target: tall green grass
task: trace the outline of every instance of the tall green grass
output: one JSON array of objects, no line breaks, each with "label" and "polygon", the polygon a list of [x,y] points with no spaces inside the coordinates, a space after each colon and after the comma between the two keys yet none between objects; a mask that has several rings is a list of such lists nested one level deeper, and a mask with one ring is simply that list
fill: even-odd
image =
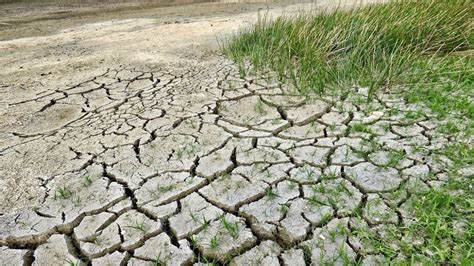
[{"label": "tall green grass", "polygon": [[426,63],[439,62],[440,58],[455,51],[470,50],[473,39],[473,22],[474,6],[470,0],[429,0],[407,1],[403,0],[382,4],[360,7],[350,10],[339,10],[305,14],[294,17],[280,17],[275,20],[262,18],[249,30],[242,32],[224,45],[224,52],[241,66],[249,62],[256,71],[270,70],[275,71],[280,79],[292,82],[301,92],[312,91],[324,92],[335,87],[343,88],[349,86],[368,86],[372,92],[381,87],[417,82],[430,70]]}]

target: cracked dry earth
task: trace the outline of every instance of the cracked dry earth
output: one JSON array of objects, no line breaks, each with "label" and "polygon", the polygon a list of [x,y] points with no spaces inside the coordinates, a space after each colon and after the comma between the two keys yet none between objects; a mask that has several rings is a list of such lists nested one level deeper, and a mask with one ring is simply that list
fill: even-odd
[{"label": "cracked dry earth", "polygon": [[[239,265],[304,265],[307,261],[341,263],[358,259],[371,264],[383,259],[353,233],[362,228],[382,235],[394,227],[409,223],[411,218],[405,207],[411,187],[437,186],[444,178],[445,161],[417,151],[414,147],[420,145],[435,149],[448,140],[434,137],[435,124],[424,118],[414,122],[403,121],[403,113],[420,107],[407,105],[395,95],[382,94],[375,102],[353,101],[366,98],[366,90],[358,89],[342,98],[297,96],[284,86],[256,78],[240,78],[236,66],[221,57],[202,66],[170,71],[166,69],[142,69],[123,67],[111,69],[69,87],[39,94],[34,98],[10,104],[18,107],[29,106],[41,113],[75,112],[70,120],[58,127],[44,129],[41,133],[21,134],[13,132],[1,151],[3,162],[11,162],[26,154],[40,158],[42,153],[55,153],[64,158],[52,175],[39,177],[41,200],[39,204],[0,217],[1,235],[1,257],[4,262],[32,262],[37,265],[62,264],[69,261],[101,265],[125,263],[139,265],[158,261],[174,265],[214,261]],[[403,152],[407,157],[388,166],[392,152]],[[369,133],[350,130],[364,124],[375,137],[369,142]],[[388,108],[401,110],[399,115],[391,115]],[[437,174],[428,179],[429,171]]]},{"label": "cracked dry earth", "polygon": [[[40,90],[19,99],[6,98],[4,115],[25,112],[29,115],[21,125],[3,128],[0,133],[1,186],[0,219],[0,265],[77,265],[146,265],[150,264],[181,265],[215,263],[239,265],[268,265],[343,264],[355,261],[370,265],[382,263],[387,259],[405,259],[383,257],[379,250],[363,239],[363,233],[376,235],[390,242],[391,249],[398,250],[406,242],[423,241],[405,236],[391,236],[392,228],[409,225],[414,218],[409,207],[411,192],[439,186],[448,180],[447,173],[451,161],[436,152],[455,140],[437,132],[442,122],[435,122],[432,112],[421,104],[406,104],[397,93],[379,93],[372,102],[367,102],[367,90],[359,87],[341,96],[302,96],[290,88],[270,79],[248,76],[242,79],[236,66],[222,56],[208,55],[198,63],[167,66],[147,66],[135,62],[107,68],[101,65],[99,74],[86,73],[53,88]],[[408,114],[419,111],[424,114],[410,120]]]}]

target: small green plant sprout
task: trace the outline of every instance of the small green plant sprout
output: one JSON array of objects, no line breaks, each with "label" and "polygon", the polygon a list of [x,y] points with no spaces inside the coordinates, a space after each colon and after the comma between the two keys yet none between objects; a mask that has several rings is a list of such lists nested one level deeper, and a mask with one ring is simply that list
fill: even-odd
[{"label": "small green plant sprout", "polygon": [[187,120],[187,122],[185,123],[189,124],[192,129],[196,129],[196,125],[195,125],[193,120]]},{"label": "small green plant sprout", "polygon": [[321,179],[324,180],[336,179],[338,177],[338,173],[337,175],[336,171],[328,171],[326,172],[321,175]]},{"label": "small green plant sprout", "polygon": [[210,239],[210,243],[209,245],[211,249],[217,249],[219,246],[219,240],[217,235],[215,235]]},{"label": "small green plant sprout", "polygon": [[328,189],[320,183],[321,184],[315,185],[314,184],[311,188],[314,194],[315,193],[325,194]]},{"label": "small green plant sprout", "polygon": [[221,222],[223,226],[229,233],[234,239],[237,238],[239,231],[239,226],[237,222],[229,222],[224,215],[221,219]]},{"label": "small green plant sprout", "polygon": [[72,259],[67,259],[64,261],[68,264],[66,265],[73,266],[79,266],[79,262],[71,260]]},{"label": "small green plant sprout", "polygon": [[57,189],[54,197],[55,199],[59,198],[60,199],[70,199],[73,195],[73,193],[68,187],[64,186]]},{"label": "small green plant sprout", "polygon": [[275,125],[279,124],[281,120],[277,118],[275,118],[271,120],[271,124],[274,125]]},{"label": "small green plant sprout", "polygon": [[261,115],[265,115],[267,112],[266,108],[265,110],[265,105],[261,99],[260,98],[254,106],[254,111]]},{"label": "small green plant sprout", "polygon": [[85,187],[88,187],[92,185],[93,181],[91,176],[89,175],[85,176],[84,177],[84,181],[83,183]]},{"label": "small green plant sprout", "polygon": [[354,195],[353,194],[352,191],[349,190],[343,183],[339,183],[336,188],[335,193],[336,191],[338,196],[339,195],[342,193],[345,193],[350,196]]},{"label": "small green plant sprout", "polygon": [[199,221],[195,215],[192,211],[189,211],[189,215],[194,222],[199,222]]},{"label": "small green plant sprout", "polygon": [[284,205],[280,205],[279,210],[279,211],[283,216],[287,215],[288,211],[289,213],[290,208],[286,205],[282,204]]},{"label": "small green plant sprout", "polygon": [[188,157],[194,156],[197,152],[199,149],[199,145],[196,143],[192,143],[185,146],[185,151]]},{"label": "small green plant sprout", "polygon": [[126,227],[134,229],[139,231],[143,233],[146,233],[147,231],[146,225],[145,225],[144,221],[139,222],[137,221],[136,221],[131,225],[126,226]]},{"label": "small green plant sprout", "polygon": [[220,176],[220,180],[226,180],[230,178],[230,174],[229,173],[225,173]]},{"label": "small green plant sprout", "polygon": [[323,224],[325,224],[329,222],[333,217],[333,215],[329,213],[326,213],[322,218],[320,223]]},{"label": "small green plant sprout", "polygon": [[267,187],[265,190],[265,196],[266,196],[268,200],[272,200],[276,198],[278,196],[275,191],[274,191],[272,187]]},{"label": "small green plant sprout", "polygon": [[329,237],[331,241],[332,242],[334,243],[339,235],[340,235],[337,229],[334,229],[330,230],[327,232]]},{"label": "small green plant sprout", "polygon": [[358,122],[351,125],[351,130],[352,132],[365,133],[371,134],[373,133],[371,129],[366,125],[362,123]]},{"label": "small green plant sprout", "polygon": [[307,199],[308,203],[313,206],[318,206],[322,205],[322,203],[320,199],[314,195],[308,198]]},{"label": "small green plant sprout", "polygon": [[198,241],[194,235],[193,235],[189,237],[189,241],[192,247],[195,248],[197,247],[198,243]]},{"label": "small green plant sprout", "polygon": [[163,194],[172,190],[175,188],[175,185],[171,184],[169,185],[158,185],[154,188],[156,189],[148,189],[148,191],[153,198],[156,199]]},{"label": "small green plant sprout", "polygon": [[265,177],[267,178],[271,178],[272,176],[272,174],[269,169],[265,169],[267,170],[264,170]]},{"label": "small green plant sprout", "polygon": [[185,152],[185,147],[179,147],[179,148],[175,150],[175,154],[177,159],[180,160],[181,160]]},{"label": "small green plant sprout", "polygon": [[207,229],[209,226],[211,222],[209,219],[208,221],[204,215],[202,216],[203,222],[202,221],[203,229],[203,230],[207,230]]},{"label": "small green plant sprout", "polygon": [[388,156],[388,160],[385,166],[394,168],[395,167],[406,157],[405,153],[403,151],[399,151],[393,150],[389,152]]},{"label": "small green plant sprout", "polygon": [[165,266],[166,264],[163,258],[161,258],[161,251],[156,258],[152,261],[151,265],[156,266]]},{"label": "small green plant sprout", "polygon": [[316,179],[316,173],[311,168],[307,167],[303,167],[303,170],[307,179],[311,181]]},{"label": "small green plant sprout", "polygon": [[298,188],[298,184],[295,182],[288,182],[288,189],[290,190],[294,190]]},{"label": "small green plant sprout", "polygon": [[345,265],[349,265],[353,264],[353,259],[350,258],[347,251],[347,247],[346,247],[345,243],[342,243],[339,247],[338,253],[339,257],[342,261],[342,264]]},{"label": "small green plant sprout", "polygon": [[[214,260],[204,257],[198,257],[198,261],[200,264],[201,265],[212,266],[216,266],[218,265]],[[229,264],[225,264],[223,265],[227,265]]]},{"label": "small green plant sprout", "polygon": [[81,205],[82,200],[81,199],[78,195],[77,197],[73,198],[71,198],[71,200],[75,207],[80,207]]}]

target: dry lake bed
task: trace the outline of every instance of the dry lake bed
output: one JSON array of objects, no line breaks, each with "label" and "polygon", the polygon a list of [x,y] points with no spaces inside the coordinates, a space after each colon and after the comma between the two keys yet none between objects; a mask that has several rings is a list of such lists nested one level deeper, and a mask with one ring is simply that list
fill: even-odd
[{"label": "dry lake bed", "polygon": [[[365,236],[375,234],[388,240],[396,251],[407,242],[424,241],[407,235],[392,236],[393,229],[412,223],[410,192],[440,186],[446,181],[450,160],[436,151],[454,141],[470,143],[471,136],[447,136],[438,131],[444,122],[433,120],[431,110],[420,104],[408,104],[395,93],[380,92],[372,102],[367,102],[367,88],[357,88],[343,97],[300,95],[291,88],[270,78],[249,75],[242,77],[234,63],[222,54],[218,44],[238,31],[255,23],[260,15],[294,14],[302,10],[335,6],[334,0],[314,3],[281,2],[273,3],[229,1],[159,6],[146,1],[116,4],[49,5],[42,3],[0,3],[0,265],[150,265],[185,265],[215,263],[239,265],[298,265],[327,263],[342,264],[358,261],[368,265],[376,265],[388,259]],[[472,167],[459,170],[460,175],[472,175]],[[461,220],[457,226],[467,225]]]}]

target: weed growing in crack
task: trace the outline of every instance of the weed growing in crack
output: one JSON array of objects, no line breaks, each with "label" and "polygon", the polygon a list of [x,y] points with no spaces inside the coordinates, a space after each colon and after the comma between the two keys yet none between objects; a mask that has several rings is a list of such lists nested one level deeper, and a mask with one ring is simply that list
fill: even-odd
[{"label": "weed growing in crack", "polygon": [[350,153],[351,151],[349,147],[348,146],[344,146],[345,148],[343,152],[344,159],[347,161],[349,158]]},{"label": "weed growing in crack", "polygon": [[387,110],[388,115],[391,116],[396,116],[402,113],[403,112],[399,109],[395,108],[391,108]]},{"label": "weed growing in crack", "polygon": [[190,176],[185,179],[185,180],[187,184],[194,184],[192,183],[196,180],[196,176]]},{"label": "weed growing in crack", "polygon": [[300,248],[303,252],[303,256],[305,261],[305,265],[311,265],[311,262],[312,252],[310,247],[306,245],[302,245]]},{"label": "weed growing in crack", "polygon": [[141,222],[135,221],[134,224],[130,225],[127,225],[126,227],[134,229],[139,231],[143,233],[146,233],[148,231],[144,222],[144,221]]},{"label": "weed growing in crack", "polygon": [[313,206],[319,206],[323,205],[319,197],[318,197],[314,195],[312,196],[307,198],[308,203]]},{"label": "weed growing in crack", "polygon": [[237,238],[239,231],[239,227],[238,222],[229,222],[224,215],[221,219],[221,222],[223,226],[228,232],[231,236],[233,239]]},{"label": "weed growing in crack", "polygon": [[230,179],[230,174],[228,173],[224,173],[226,174],[222,174],[219,178],[221,180],[226,180]]},{"label": "weed growing in crack", "polygon": [[82,201],[80,197],[78,195],[76,198],[72,198],[71,200],[74,206],[76,207],[80,207],[82,205]]},{"label": "weed growing in crack", "polygon": [[333,219],[333,215],[328,213],[327,214],[323,214],[325,215],[323,216],[320,223],[322,224],[326,224],[327,223]]},{"label": "weed growing in crack", "polygon": [[290,209],[287,205],[280,205],[279,210],[280,213],[284,216],[286,216]]},{"label": "weed growing in crack", "polygon": [[75,261],[68,259],[64,261],[68,264],[66,265],[73,266],[79,266],[79,262],[77,261]]},{"label": "weed growing in crack", "polygon": [[359,122],[351,125],[351,132],[363,133],[372,134],[374,134],[373,133],[369,126],[365,125],[366,124],[360,123]]},{"label": "weed growing in crack", "polygon": [[336,191],[338,196],[339,195],[343,193],[350,196],[353,196],[353,192],[348,189],[343,183],[338,183],[337,187],[336,188],[335,193]]},{"label": "weed growing in crack", "polygon": [[281,119],[275,118],[271,120],[271,124],[273,125],[277,125],[280,124]]},{"label": "weed growing in crack", "polygon": [[92,185],[93,181],[91,176],[87,175],[88,176],[84,176],[84,181],[83,183],[85,187],[90,187]]},{"label": "weed growing in crack", "polygon": [[198,242],[195,236],[190,236],[189,239],[189,241],[192,247],[194,248],[198,246]]},{"label": "weed growing in crack", "polygon": [[321,184],[317,184],[319,185],[315,185],[311,187],[314,194],[315,193],[325,194],[327,190],[327,188]]},{"label": "weed growing in crack", "polygon": [[189,211],[189,215],[194,222],[198,222],[199,224],[199,220],[198,219],[192,211]]},{"label": "weed growing in crack", "polygon": [[194,122],[193,120],[187,120],[186,123],[190,125],[191,129],[196,129],[197,127]]},{"label": "weed growing in crack", "polygon": [[177,159],[180,160],[186,155],[189,157],[191,157],[195,155],[199,149],[199,145],[195,143],[191,143],[182,146],[177,149],[176,148],[175,154]]},{"label": "weed growing in crack", "polygon": [[337,252],[338,254],[338,259],[339,257],[342,261],[342,264],[345,265],[350,265],[354,264],[354,260],[349,256],[345,243],[342,243],[339,247]]},{"label": "weed growing in crack", "polygon": [[204,215],[202,216],[203,220],[202,222],[203,230],[207,230],[209,228],[211,221],[206,219]]},{"label": "weed growing in crack", "polygon": [[263,115],[267,114],[267,109],[266,111],[265,105],[261,99],[260,98],[254,106],[254,111],[258,113],[259,115]]},{"label": "weed growing in crack", "polygon": [[298,189],[298,184],[294,182],[287,182],[289,183],[288,185],[288,189],[290,190],[294,190]]},{"label": "weed growing in crack", "polygon": [[154,188],[156,189],[147,189],[148,193],[155,199],[157,199],[163,194],[167,192],[172,191],[175,187],[176,186],[172,184],[168,185],[159,185],[159,184]]},{"label": "weed growing in crack", "polygon": [[338,178],[338,174],[334,171],[330,171],[332,172],[327,172],[322,174],[321,176],[321,180],[327,180],[336,179]]},{"label": "weed growing in crack", "polygon": [[265,196],[266,196],[268,200],[273,200],[278,196],[275,191],[274,191],[272,187],[267,187],[265,190]]},{"label": "weed growing in crack", "polygon": [[166,261],[170,259],[169,258],[163,257],[162,256],[161,252],[159,252],[159,253],[153,260],[151,264],[151,265],[156,266],[164,266],[168,264]]},{"label": "weed growing in crack", "polygon": [[314,181],[316,178],[316,173],[309,167],[304,167],[302,168],[303,170],[307,180],[312,181]]},{"label": "weed growing in crack", "polygon": [[203,230],[207,230],[210,224],[210,220],[207,220],[203,213],[202,216],[202,220],[199,219],[194,213],[190,211],[189,214],[192,220],[197,223],[201,224],[203,226]]},{"label": "weed growing in crack", "polygon": [[382,123],[384,124],[379,124],[380,128],[385,132],[388,132],[390,129],[390,124],[388,123]]},{"label": "weed growing in crack", "polygon": [[209,247],[212,249],[217,249],[219,246],[219,239],[217,235],[214,235],[210,240]]},{"label": "weed growing in crack", "polygon": [[372,137],[369,139],[364,139],[361,143],[361,144],[360,148],[353,150],[354,154],[360,158],[362,158],[366,160],[368,160],[369,155],[374,152],[380,150],[379,144],[377,143],[376,138]]},{"label": "weed growing in crack", "polygon": [[55,199],[59,198],[60,199],[70,199],[73,195],[73,193],[68,187],[64,186],[57,189],[55,194],[54,197]]},{"label": "weed growing in crack", "polygon": [[406,158],[406,154],[402,151],[393,150],[389,152],[388,156],[388,160],[384,167],[390,167],[394,168],[399,165],[399,163],[405,159]]},{"label": "weed growing in crack", "polygon": [[192,144],[187,145],[185,151],[186,149],[186,155],[187,153],[188,157],[192,157],[193,156],[197,153],[199,149],[199,145],[195,143],[190,143]]}]

